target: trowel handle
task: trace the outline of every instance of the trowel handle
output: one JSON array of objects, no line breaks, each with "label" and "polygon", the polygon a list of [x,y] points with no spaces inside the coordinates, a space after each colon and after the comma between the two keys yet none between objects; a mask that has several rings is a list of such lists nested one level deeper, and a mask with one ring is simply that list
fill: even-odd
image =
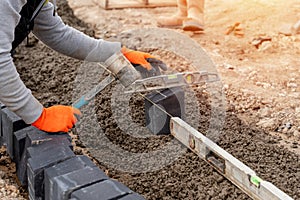
[{"label": "trowel handle", "polygon": [[101,82],[88,92],[82,96],[75,102],[73,103],[73,107],[79,109],[83,106],[88,104],[95,96],[109,85],[115,80],[115,77],[112,75],[108,75],[106,78],[101,81]]},{"label": "trowel handle", "polygon": [[84,95],[78,99],[73,105],[73,107],[79,109],[83,106],[88,104],[90,102],[86,100]]}]

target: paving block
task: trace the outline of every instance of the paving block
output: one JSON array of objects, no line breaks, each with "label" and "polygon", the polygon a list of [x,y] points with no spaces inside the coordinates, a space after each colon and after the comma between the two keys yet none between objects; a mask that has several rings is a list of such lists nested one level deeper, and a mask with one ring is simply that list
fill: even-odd
[{"label": "paving block", "polygon": [[36,200],[40,199],[44,199],[44,170],[47,168],[64,161],[75,156],[73,152],[69,147],[68,143],[68,139],[64,138],[60,138],[62,139],[51,140],[37,144],[27,148],[28,158],[27,165],[28,187],[29,195],[30,199],[34,199]]},{"label": "paving block", "polygon": [[[98,168],[87,156],[75,156],[77,157],[71,158],[49,168],[45,169],[45,200],[57,199],[55,200],[64,199],[68,199],[68,194],[76,188],[81,187],[85,184],[83,181],[84,180],[88,183],[97,180],[97,181],[107,179],[109,178],[101,171],[98,173],[96,169],[93,171],[96,173],[94,177],[91,177],[88,181],[87,178],[89,177],[82,178],[87,174],[81,169],[90,168]],[[90,171],[87,175],[94,175]],[[73,176],[75,172],[75,177]],[[99,175],[101,176],[99,180]],[[74,182],[76,184],[74,187]],[[76,173],[78,173],[77,175],[76,177]]]},{"label": "paving block", "polygon": [[[68,134],[64,133],[52,134],[44,132],[32,126],[23,129],[14,133],[14,141],[15,145],[14,146],[16,158],[17,178],[18,176],[19,181],[22,186],[26,186],[27,184],[27,163],[29,156],[27,150],[29,147],[40,144],[44,142],[48,142],[52,140],[62,140],[63,143],[73,149],[71,142],[71,138]],[[24,137],[25,134],[25,139]]]},{"label": "paving block", "polygon": [[93,184],[95,183],[109,179],[103,171],[102,171],[96,166],[90,167],[92,166],[85,166],[84,168],[76,170],[73,171],[60,176],[54,177],[54,178],[50,180],[50,185],[46,185],[50,187],[51,188],[45,188],[45,190],[50,189],[49,193],[45,193],[47,198],[46,199],[64,200],[68,200],[68,198],[73,191]]},{"label": "paving block", "polygon": [[2,111],[0,108],[0,147],[4,145],[5,143],[2,131]]},{"label": "paving block", "polygon": [[[42,131],[38,129],[35,129],[35,131],[30,132],[27,137],[29,144],[33,145],[38,144],[52,140],[58,139],[61,138],[65,138],[69,140],[70,142],[72,141],[71,136],[66,133],[62,132],[54,133],[49,133]],[[71,149],[74,147],[70,146]]]},{"label": "paving block", "polygon": [[71,198],[73,198],[77,200],[104,200],[117,199],[125,196],[129,194],[135,193],[127,187],[121,183],[111,179],[109,180],[103,181],[84,188],[77,190],[71,194]]},{"label": "paving block", "polygon": [[75,171],[55,178],[55,181],[53,187],[54,189],[53,194],[55,195],[53,199],[62,200],[68,200],[68,196],[74,191],[83,187],[94,184],[100,181],[103,181],[109,179],[103,171],[102,171],[97,167],[91,167],[87,166],[87,167]]},{"label": "paving block", "polygon": [[129,194],[120,198],[117,199],[119,200],[144,200],[146,199],[142,196],[136,193],[132,193],[134,194]]},{"label": "paving block", "polygon": [[185,118],[185,104],[184,99],[185,95],[184,91],[180,86],[175,88],[170,88],[162,90],[158,92],[154,92],[147,94],[147,98],[145,100],[145,107],[146,125],[151,132],[158,135],[165,134],[170,134],[170,116],[165,113],[167,113],[174,117],[179,117],[183,119]]},{"label": "paving block", "polygon": [[0,147],[4,145],[5,143],[3,135],[2,126],[2,109],[5,108],[4,103],[3,105],[0,101]]},{"label": "paving block", "polygon": [[77,155],[77,156],[64,161],[64,162],[59,163],[50,167],[45,170],[45,176],[49,177],[48,178],[48,179],[52,179],[59,176],[69,173],[76,170],[81,169],[88,166],[90,167],[94,167],[96,166],[87,156],[83,155]]},{"label": "paving block", "polygon": [[3,137],[6,144],[7,151],[11,159],[14,161],[14,157],[13,150],[14,149],[13,144],[13,133],[26,127],[29,126],[29,125],[24,122],[21,118],[14,113],[9,110],[9,109],[5,107],[2,110],[1,124]]},{"label": "paving block", "polygon": [[17,167],[21,159],[23,153],[25,149],[25,144],[27,133],[33,132],[35,128],[36,127],[31,126],[27,127],[18,131],[14,132],[13,136],[14,150],[14,156]]}]

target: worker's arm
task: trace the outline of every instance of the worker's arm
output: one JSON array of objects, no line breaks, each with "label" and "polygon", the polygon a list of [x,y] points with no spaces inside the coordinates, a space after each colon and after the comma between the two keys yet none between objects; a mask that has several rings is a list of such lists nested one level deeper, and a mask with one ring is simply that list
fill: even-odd
[{"label": "worker's arm", "polygon": [[76,122],[76,118],[73,114],[80,115],[80,111],[68,106],[53,106],[49,108],[44,108],[39,102],[31,93],[31,92],[24,84],[21,80],[12,59],[11,54],[12,42],[14,39],[14,30],[20,19],[19,13],[23,5],[14,1],[8,0],[0,0],[0,18],[6,20],[0,20],[0,62],[0,102],[4,104],[12,111],[22,118],[27,124],[32,124],[42,130],[51,132],[68,131]]},{"label": "worker's arm", "polygon": [[41,41],[51,48],[65,55],[82,60],[101,62],[103,62],[115,53],[121,49],[121,44],[117,42],[110,42],[100,39],[95,39],[86,35],[79,31],[69,26],[64,24],[60,17],[57,14],[53,16],[53,3],[47,3],[42,9],[38,15],[35,19],[35,22],[33,32]]},{"label": "worker's arm", "polygon": [[[61,18],[57,14],[53,17],[53,4],[49,2],[42,9],[38,15],[35,19],[34,27],[33,31],[36,36],[48,46],[53,49],[65,55],[82,60],[100,62],[104,62],[111,56],[115,53],[121,50],[121,44],[118,42],[110,42],[105,40],[92,38],[77,30],[64,24]],[[127,59],[133,64],[137,64],[143,67],[147,70],[151,70],[151,63],[147,62],[147,58],[154,58],[149,54],[137,51],[133,51],[129,49],[123,47],[122,52]]]},{"label": "worker's arm", "polygon": [[14,30],[20,18],[18,13],[21,9],[22,5],[18,5],[15,1],[1,0],[0,3],[0,44],[0,101],[7,106],[10,110],[14,112],[23,119],[26,123],[30,124],[39,118],[38,117],[42,114],[43,106],[34,98],[29,89],[28,90],[21,80],[12,59],[10,51],[11,51],[11,45],[14,38]]}]

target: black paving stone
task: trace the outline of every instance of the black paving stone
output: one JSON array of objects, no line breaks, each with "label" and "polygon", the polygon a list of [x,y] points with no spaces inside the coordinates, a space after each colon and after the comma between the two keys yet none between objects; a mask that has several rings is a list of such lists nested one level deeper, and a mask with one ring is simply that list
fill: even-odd
[{"label": "black paving stone", "polygon": [[146,199],[142,196],[136,193],[132,193],[134,194],[129,194],[123,197],[117,199],[120,200],[144,200]]},{"label": "black paving stone", "polygon": [[14,159],[16,163],[18,169],[18,166],[21,160],[22,155],[25,149],[25,144],[27,133],[31,132],[32,131],[36,128],[32,126],[28,126],[30,127],[27,127],[18,131],[14,132],[13,136],[14,150],[14,155],[15,159]]},{"label": "black paving stone", "polygon": [[[4,145],[5,143],[2,131],[2,111],[0,108],[0,147]],[[0,105],[1,107],[1,103]]]},{"label": "black paving stone", "polygon": [[104,172],[102,171],[96,166],[90,167],[92,166],[85,166],[84,168],[76,170],[73,171],[60,176],[55,177],[52,179],[50,179],[50,183],[49,188],[45,188],[45,191],[50,188],[50,193],[46,192],[46,199],[64,200],[68,198],[73,191],[84,187],[87,186],[97,183],[97,182],[107,180],[108,178]]},{"label": "black paving stone", "polygon": [[45,169],[61,162],[75,156],[72,150],[70,149],[68,144],[69,140],[66,138],[60,138],[62,139],[51,140],[37,144],[32,146],[27,149],[28,153],[27,172],[28,178],[28,182],[29,194],[36,199],[44,199],[44,171]]},{"label": "black paving stone", "polygon": [[[67,134],[66,133],[50,134],[42,131],[32,126],[31,126],[19,131],[18,130],[18,134],[15,134],[20,138],[19,143],[19,147],[15,149],[20,149],[16,151],[16,152],[20,151],[21,153],[16,155],[21,157],[20,158],[20,159],[16,161],[17,172],[17,176],[21,185],[26,187],[27,183],[27,162],[29,158],[28,152],[27,149],[32,146],[36,146],[36,145],[51,141],[61,140],[63,140],[59,142],[62,143],[67,146],[68,146],[72,149],[71,141],[71,137]],[[23,134],[26,134],[25,142],[22,138]]]},{"label": "black paving stone", "polygon": [[88,187],[83,188],[74,192],[71,194],[71,198],[73,198],[77,200],[108,200],[120,198],[126,196],[124,195],[135,193],[121,183],[113,180],[107,180],[99,183],[94,184]]},{"label": "black paving stone", "polygon": [[96,165],[86,156],[76,156],[76,157],[65,160],[65,161],[53,166],[46,169],[45,170],[45,199],[47,200],[56,199],[61,195],[56,192],[54,192],[54,187],[55,183],[57,186],[57,180],[61,175],[65,175],[72,172],[82,169],[86,167],[96,167]]},{"label": "black paving stone", "polygon": [[177,88],[167,89],[162,90],[159,92],[154,92],[147,94],[147,98],[145,100],[145,107],[146,125],[151,132],[158,135],[164,134],[162,135],[170,134],[170,116],[165,113],[169,113],[173,117],[179,117],[183,119],[185,118],[185,114],[184,91],[182,88],[178,87]]},{"label": "black paving stone", "polygon": [[14,113],[9,110],[9,109],[5,107],[5,108],[2,109],[1,126],[2,130],[3,138],[6,144],[7,151],[10,157],[13,161],[15,161],[14,154],[14,148],[13,137],[13,133],[26,127],[29,126],[29,125],[24,122],[21,118]]}]

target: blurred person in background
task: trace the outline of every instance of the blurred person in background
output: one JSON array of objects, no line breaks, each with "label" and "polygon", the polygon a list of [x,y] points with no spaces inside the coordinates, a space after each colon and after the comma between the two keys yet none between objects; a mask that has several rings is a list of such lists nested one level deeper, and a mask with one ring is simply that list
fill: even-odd
[{"label": "blurred person in background", "polygon": [[203,31],[204,29],[204,0],[177,0],[177,5],[178,9],[176,13],[174,15],[167,17],[160,17],[157,21],[157,23],[159,27],[172,28],[181,28],[186,31]]}]

